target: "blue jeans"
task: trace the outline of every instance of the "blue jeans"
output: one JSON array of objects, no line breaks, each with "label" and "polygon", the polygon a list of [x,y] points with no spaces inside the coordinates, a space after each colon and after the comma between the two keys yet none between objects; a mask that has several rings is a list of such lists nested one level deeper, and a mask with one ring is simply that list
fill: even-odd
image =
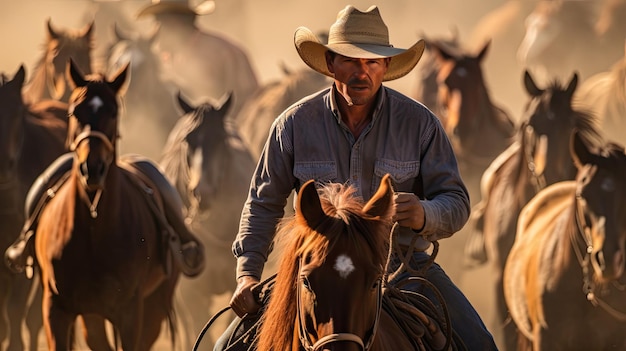
[{"label": "blue jeans", "polygon": [[[498,350],[491,333],[487,329],[479,315],[466,297],[452,281],[438,264],[433,262],[426,271],[424,277],[437,288],[444,300],[450,317],[451,324],[458,336],[464,343],[469,351],[479,351]],[[424,295],[428,298],[440,309],[438,296],[433,292],[431,288],[418,281],[413,281],[401,287],[403,289],[418,292]],[[425,252],[414,252],[411,259],[410,265],[412,269],[419,270],[424,268],[431,256]],[[400,265],[400,259],[395,255],[391,257],[388,269],[390,273],[395,271]],[[410,273],[405,271],[398,275],[391,283],[398,282],[408,277]]]}]

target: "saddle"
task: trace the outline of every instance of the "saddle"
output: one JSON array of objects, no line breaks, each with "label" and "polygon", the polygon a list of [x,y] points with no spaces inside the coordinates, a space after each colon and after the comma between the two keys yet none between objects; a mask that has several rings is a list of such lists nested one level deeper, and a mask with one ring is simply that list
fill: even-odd
[{"label": "saddle", "polygon": [[[163,257],[165,257],[165,270],[167,274],[171,274],[173,262],[181,267],[183,263],[181,254],[168,254],[172,253],[181,253],[180,237],[168,222],[165,211],[164,196],[167,192],[160,189],[150,176],[151,172],[158,171],[153,164],[140,158],[120,159],[118,164],[123,172],[140,191],[145,196],[146,202],[159,224],[163,237]],[[26,274],[29,279],[33,276],[32,261],[26,257],[34,257],[32,239],[35,234],[39,218],[44,208],[68,179],[72,168],[73,156],[70,152],[61,156],[44,171],[33,184],[27,196],[25,206],[25,214],[26,220],[19,237],[14,246],[18,243],[23,242],[25,246],[23,255],[25,263]],[[175,201],[168,198],[172,196],[166,196],[166,201]]]}]

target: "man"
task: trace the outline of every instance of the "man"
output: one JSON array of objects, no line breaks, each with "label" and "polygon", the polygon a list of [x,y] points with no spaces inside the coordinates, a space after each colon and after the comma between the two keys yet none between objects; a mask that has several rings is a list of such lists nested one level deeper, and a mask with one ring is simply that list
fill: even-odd
[{"label": "man", "polygon": [[[322,44],[309,29],[302,27],[295,30],[295,47],[303,61],[313,69],[334,79],[332,87],[305,98],[284,111],[274,123],[252,180],[249,195],[242,213],[239,232],[233,245],[233,250],[238,262],[236,274],[238,285],[229,304],[240,318],[259,309],[251,289],[258,283],[288,195],[310,179],[325,182],[350,183],[357,187],[359,195],[366,201],[374,194],[384,174],[391,174],[397,194],[394,198],[395,220],[399,225],[397,241],[408,250],[414,237],[418,237],[411,263],[415,271],[427,266],[425,277],[436,286],[443,296],[451,317],[452,325],[469,350],[494,350],[496,346],[480,317],[463,294],[436,263],[427,267],[430,257],[426,251],[433,242],[450,236],[463,227],[470,213],[469,196],[459,174],[456,159],[448,139],[439,121],[424,105],[382,85],[382,82],[399,78],[410,72],[418,62],[424,49],[424,43],[421,39],[407,50],[390,46],[388,31],[377,7],[373,6],[363,13],[350,5],[338,13],[337,21],[331,26],[327,45]],[[390,262],[392,271],[400,265],[397,257]],[[412,289],[419,289],[420,283],[413,283]]]},{"label": "man", "polygon": [[198,7],[213,3],[207,0],[199,6],[190,7],[187,0],[170,0],[153,3],[140,10],[136,17],[141,18],[153,17],[158,26],[158,31],[155,36],[154,49],[161,59],[163,74],[163,79],[175,85],[193,100],[198,99],[212,98],[218,100],[227,94],[232,92],[234,99],[230,114],[236,116],[243,104],[259,87],[258,79],[245,50],[233,41],[220,34],[200,29],[196,24],[197,17],[212,12],[213,8],[203,10]]}]

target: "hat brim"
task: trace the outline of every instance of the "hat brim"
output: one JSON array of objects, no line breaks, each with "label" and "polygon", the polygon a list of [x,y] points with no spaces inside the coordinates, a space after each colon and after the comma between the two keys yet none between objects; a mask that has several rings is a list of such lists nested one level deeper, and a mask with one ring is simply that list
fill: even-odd
[{"label": "hat brim", "polygon": [[416,65],[419,61],[423,53],[425,44],[424,40],[420,39],[408,49],[403,49],[391,47],[375,45],[346,43],[325,45],[319,41],[317,37],[312,31],[305,27],[299,27],[294,34],[294,43],[297,51],[302,60],[310,67],[318,72],[330,77],[334,79],[334,75],[328,70],[325,58],[325,52],[329,50],[344,56],[356,58],[392,58],[387,71],[383,78],[383,81],[388,81],[400,78],[409,73]]},{"label": "hat brim", "polygon": [[151,15],[174,14],[196,16],[200,14],[185,4],[179,3],[158,2],[145,7],[137,14],[137,18],[139,18]]}]

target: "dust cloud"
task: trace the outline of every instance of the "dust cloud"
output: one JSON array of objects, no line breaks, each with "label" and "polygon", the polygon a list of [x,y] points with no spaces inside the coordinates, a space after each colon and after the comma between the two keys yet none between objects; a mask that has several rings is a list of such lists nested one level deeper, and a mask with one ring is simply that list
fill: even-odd
[{"label": "dust cloud", "polygon": [[[397,47],[408,47],[421,37],[447,37],[458,31],[460,42],[477,53],[488,41],[490,46],[484,66],[486,81],[494,102],[509,112],[518,121],[526,98],[521,85],[522,69],[515,59],[515,51],[523,36],[523,20],[532,8],[532,1],[460,0],[381,0],[377,2],[358,0],[349,1],[325,0],[217,0],[214,13],[197,17],[197,24],[202,28],[228,37],[240,44],[247,52],[262,84],[281,77],[281,63],[291,68],[304,67],[293,46],[293,33],[298,26],[305,26],[314,31],[327,30],[334,21],[337,12],[347,4],[352,4],[363,11],[373,4],[377,4],[389,29],[391,43]],[[10,1],[3,0],[0,4],[0,18],[2,54],[0,58],[0,71],[12,76],[23,63],[30,75],[41,54],[46,32],[46,21],[49,17],[56,28],[81,28],[95,18],[94,70],[105,71],[101,56],[112,40],[113,24],[146,34],[153,30],[154,24],[151,19],[137,19],[136,14],[149,0],[96,1],[78,0],[32,0]],[[491,289],[488,270],[466,272],[447,269],[448,272],[475,305],[487,324],[491,326]],[[389,82],[389,86],[409,95],[413,95],[418,80],[414,72],[398,80]],[[462,260],[462,251],[458,250],[459,246],[442,244],[441,255],[444,268],[447,262]]]}]

